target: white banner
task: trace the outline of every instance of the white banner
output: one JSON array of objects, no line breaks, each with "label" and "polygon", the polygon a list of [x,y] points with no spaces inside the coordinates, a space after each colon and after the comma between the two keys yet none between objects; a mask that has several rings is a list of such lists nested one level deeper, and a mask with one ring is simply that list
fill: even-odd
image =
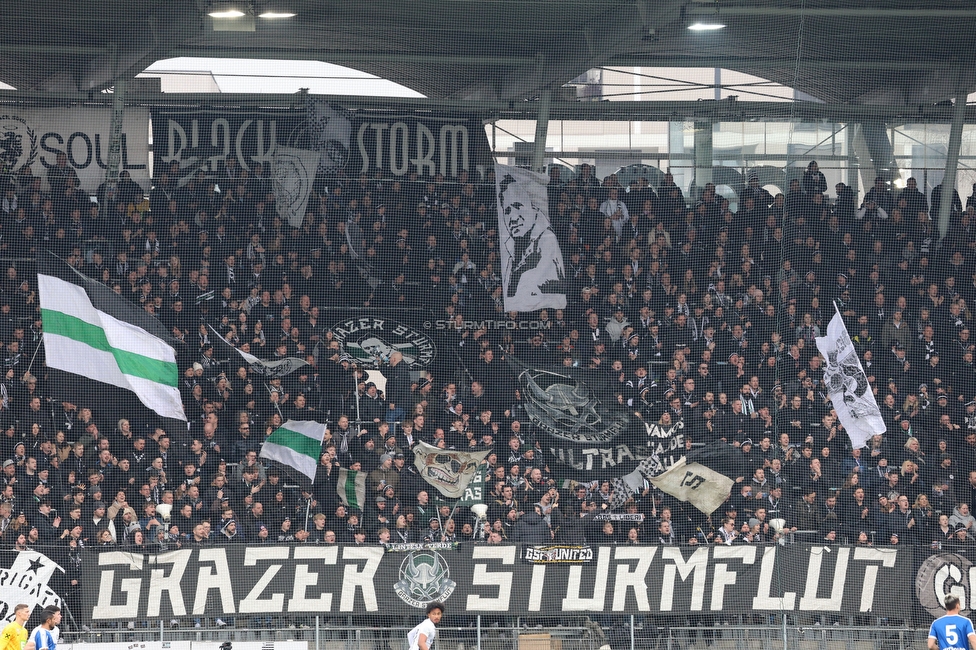
[{"label": "white banner", "polygon": [[[9,106],[0,109],[0,165],[10,167],[17,171],[29,165],[34,175],[43,179],[43,190],[48,191],[47,170],[55,165],[58,152],[67,153],[69,165],[75,169],[82,189],[93,194],[104,180],[107,166],[112,115],[112,108],[90,108],[40,109]],[[149,187],[149,110],[127,106],[124,117],[121,150],[120,171],[128,171],[132,179],[147,191]]]},{"label": "white banner", "polygon": [[320,158],[319,152],[280,146],[276,149],[272,167],[272,178],[278,214],[294,228],[300,228],[303,222]]},{"label": "white banner", "polygon": [[17,604],[24,603],[30,606],[32,612],[34,608],[52,605],[61,605],[61,598],[47,585],[56,571],[63,571],[62,567],[43,554],[35,551],[27,551],[17,552],[11,551],[0,556],[0,563],[5,564],[9,563],[9,568],[0,568],[0,617],[0,626],[13,620],[14,609]]},{"label": "white banner", "polygon": [[564,292],[565,269],[561,251],[548,216],[547,175],[495,163],[500,248],[505,310],[510,311],[526,312],[544,308],[564,309],[566,305],[566,296]]},{"label": "white banner", "polygon": [[816,338],[817,347],[826,360],[824,371],[824,381],[830,398],[839,420],[846,430],[854,448],[864,447],[873,435],[886,433],[886,427],[867,377],[842,318],[835,304],[835,314],[827,326],[827,336]]}]

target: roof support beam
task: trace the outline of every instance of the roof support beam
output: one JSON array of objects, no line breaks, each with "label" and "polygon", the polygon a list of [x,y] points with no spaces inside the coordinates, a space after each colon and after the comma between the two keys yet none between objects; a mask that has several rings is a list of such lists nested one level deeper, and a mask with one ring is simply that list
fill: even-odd
[{"label": "roof support beam", "polygon": [[[751,121],[788,121],[792,118],[809,121],[858,122],[875,119],[889,124],[907,122],[949,123],[953,117],[952,106],[849,105],[806,102],[699,101],[583,102],[552,100],[549,120],[619,121],[720,121],[724,122]],[[448,110],[480,113],[491,119],[537,119],[539,102],[520,102],[482,100],[372,97],[333,95],[316,95],[324,100],[338,103],[353,109],[389,112],[417,110]],[[300,94],[187,93],[132,92],[127,92],[126,103],[131,106],[172,107],[205,107],[287,109],[302,105]],[[0,104],[64,105],[77,104],[112,106],[113,95],[100,93],[0,90]],[[976,123],[976,105],[967,106],[965,120],[967,124]]]},{"label": "roof support beam", "polygon": [[756,16],[769,17],[797,17],[852,18],[945,19],[958,19],[973,20],[975,12],[971,9],[943,9],[924,6],[902,9],[875,7],[827,7],[821,8],[761,6],[722,6],[717,13],[713,5],[700,8],[691,7],[686,11],[686,16],[717,17],[752,17]]},{"label": "roof support beam", "polygon": [[505,65],[526,65],[534,63],[534,57],[505,56],[441,55],[419,55],[391,52],[359,52],[328,50],[261,48],[230,48],[178,47],[168,51],[165,57],[195,57],[288,60],[312,60],[340,64],[371,63],[390,63],[432,65],[494,66]]},{"label": "roof support beam", "polygon": [[[676,56],[634,52],[627,54],[621,54],[610,58],[604,67],[620,66],[669,67],[684,68],[688,67],[719,68],[734,70],[792,69],[796,64],[795,58],[758,57]],[[933,63],[924,61],[895,61],[888,59],[860,59],[828,60],[804,58],[801,65],[805,69],[832,70],[863,70],[867,69],[901,71],[930,71]]]}]

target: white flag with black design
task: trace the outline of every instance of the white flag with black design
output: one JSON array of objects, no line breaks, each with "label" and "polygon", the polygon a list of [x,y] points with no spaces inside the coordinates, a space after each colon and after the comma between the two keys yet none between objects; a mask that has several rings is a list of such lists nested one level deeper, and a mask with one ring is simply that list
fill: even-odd
[{"label": "white flag with black design", "polygon": [[451,498],[462,498],[466,488],[474,477],[481,463],[490,452],[486,450],[472,451],[458,451],[438,448],[423,442],[418,442],[412,449],[415,456],[415,466],[422,479],[437,489],[443,496]]},{"label": "white flag with black design", "polygon": [[496,188],[500,251],[505,311],[525,312],[546,308],[564,309],[567,301],[564,291],[565,269],[561,251],[548,216],[547,175],[511,166],[495,164]]},{"label": "white flag with black design", "polygon": [[35,551],[10,551],[0,555],[0,564],[9,568],[0,568],[0,607],[0,612],[6,612],[5,617],[0,622],[5,624],[12,620],[15,606],[21,603],[28,604],[32,611],[36,607],[45,607],[49,605],[61,606],[61,598],[47,585],[56,571],[65,571],[58,564],[43,554]]},{"label": "white flag with black design", "polygon": [[272,164],[272,180],[276,206],[279,216],[295,228],[301,227],[304,220],[320,157],[319,152],[277,146]]},{"label": "white flag with black design", "polygon": [[654,486],[681,501],[689,503],[708,516],[721,506],[728,497],[734,483],[733,479],[702,464],[695,462],[690,463],[683,457],[665,472],[649,480]]},{"label": "white flag with black design", "polygon": [[854,448],[864,447],[873,435],[886,433],[886,427],[867,377],[840,313],[835,304],[835,314],[827,326],[827,336],[816,338],[817,347],[826,360],[824,371],[824,382],[838,419],[846,430]]}]

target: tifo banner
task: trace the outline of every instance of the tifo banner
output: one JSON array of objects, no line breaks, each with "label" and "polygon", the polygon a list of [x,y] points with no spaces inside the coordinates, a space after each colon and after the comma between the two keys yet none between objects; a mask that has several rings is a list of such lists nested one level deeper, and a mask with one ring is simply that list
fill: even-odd
[{"label": "tifo banner", "polygon": [[505,310],[510,311],[527,312],[544,308],[564,309],[567,303],[564,285],[566,277],[563,259],[559,244],[550,222],[548,212],[549,201],[547,189],[548,179],[547,175],[511,166],[495,164],[498,226]]},{"label": "tifo banner", "polygon": [[508,359],[515,373],[524,408],[534,433],[542,446],[546,462],[555,474],[583,481],[619,477],[635,472],[651,477],[678,462],[685,453],[683,422],[668,426],[647,422],[631,415],[632,411],[617,407],[614,390],[606,374],[599,371],[573,368],[540,368],[526,365],[510,354]]},{"label": "tifo banner", "polygon": [[[524,362],[510,353],[496,359],[500,372],[509,378],[508,384],[520,392],[522,408],[521,423],[540,443],[545,461],[554,475],[560,478],[586,481],[633,476],[636,486],[642,486],[644,478],[656,475],[678,462],[686,454],[683,422],[667,426],[637,418],[632,408],[621,407],[614,392],[616,388],[604,372],[580,368],[542,367]],[[453,330],[439,327],[440,322],[420,311],[360,310],[337,310],[329,312],[325,319],[340,347],[342,358],[362,368],[388,372],[390,356],[399,350],[411,371],[433,373],[435,384],[446,383],[460,366],[475,377],[481,372],[472,365],[472,359],[460,354]]]},{"label": "tifo banner", "polygon": [[179,550],[152,556],[115,551],[84,550],[85,618],[96,622],[193,616],[314,613],[371,615],[416,614],[432,601],[446,601],[451,614],[530,614],[607,613],[686,614],[690,612],[764,613],[777,610],[904,617],[912,610],[913,549],[800,545],[671,547],[645,546],[593,546],[587,562],[529,568],[522,560],[535,554],[519,546],[471,545],[452,550],[425,549],[391,554],[382,546],[220,546]]},{"label": "tifo banner", "polygon": [[153,111],[154,163],[157,170],[168,170],[173,161],[179,162],[182,177],[203,169],[207,175],[220,176],[228,159],[234,159],[235,169],[252,171],[260,163],[267,178],[279,146],[320,153],[318,168],[320,175],[342,172],[353,179],[363,173],[371,177],[379,170],[387,177],[404,177],[413,172],[422,178],[440,173],[450,178],[465,169],[472,170],[491,163],[491,151],[482,122],[477,116],[465,115],[417,117],[410,114],[372,114],[354,111],[313,99],[302,108],[288,111]]},{"label": "tifo banner", "polygon": [[425,321],[426,327],[416,323],[417,315],[411,312],[379,311],[364,312],[360,310],[330,314],[334,320],[331,330],[345,357],[361,368],[376,368],[388,364],[392,353],[399,351],[403,356],[403,360],[412,371],[427,370],[438,355],[438,344],[431,335],[429,321]]},{"label": "tifo banner", "polygon": [[[66,153],[69,165],[75,169],[81,189],[93,193],[104,180],[107,167],[112,114],[112,108],[87,108],[43,109],[9,106],[0,108],[0,168],[18,171],[24,167],[30,167],[34,175],[44,179],[42,186],[47,192],[47,170],[56,165],[58,153]],[[149,187],[148,148],[149,110],[129,106],[124,114],[121,148],[120,171],[128,171],[132,179],[148,191]]]},{"label": "tifo banner", "polygon": [[272,165],[272,178],[278,215],[296,229],[302,225],[315,178],[320,157],[318,152],[278,146]]}]

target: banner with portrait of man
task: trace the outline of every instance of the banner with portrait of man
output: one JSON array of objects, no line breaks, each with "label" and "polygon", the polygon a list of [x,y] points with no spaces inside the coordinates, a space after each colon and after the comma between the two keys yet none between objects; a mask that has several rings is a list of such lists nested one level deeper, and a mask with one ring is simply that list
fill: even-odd
[{"label": "banner with portrait of man", "polygon": [[298,228],[302,225],[312,191],[320,158],[319,152],[279,146],[276,150],[272,165],[272,180],[278,215],[294,228]]},{"label": "banner with portrait of man", "polygon": [[544,308],[564,309],[567,301],[564,288],[565,270],[561,251],[548,215],[547,175],[511,166],[495,164],[496,190],[504,306],[506,311],[527,312]]}]

